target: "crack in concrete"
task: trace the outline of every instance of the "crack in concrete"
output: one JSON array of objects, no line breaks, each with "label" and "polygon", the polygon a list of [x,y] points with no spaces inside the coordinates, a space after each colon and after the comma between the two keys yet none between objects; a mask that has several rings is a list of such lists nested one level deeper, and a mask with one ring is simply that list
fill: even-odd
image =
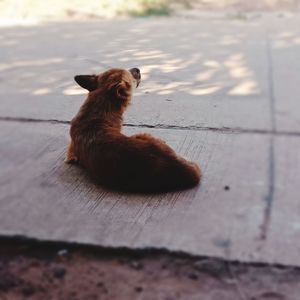
[{"label": "crack in concrete", "polygon": [[[268,176],[269,180],[268,191],[264,199],[266,204],[264,211],[263,220],[261,226],[260,225],[261,230],[260,239],[265,241],[267,238],[268,232],[270,225],[274,200],[275,186],[275,155],[274,135],[270,135],[269,154],[269,163]],[[268,64],[268,68],[269,88],[270,112],[271,123],[272,131],[277,131],[275,111],[275,98],[274,91],[273,68],[273,61],[269,36],[267,32],[266,43],[266,52]]]},{"label": "crack in concrete", "polygon": [[[272,129],[273,130],[261,129],[251,129],[235,127],[221,127],[199,126],[180,126],[174,125],[156,124],[152,125],[148,124],[138,124],[124,123],[123,126],[126,127],[141,128],[160,129],[177,130],[206,131],[210,131],[222,133],[227,134],[257,134],[275,136],[291,136],[300,137],[300,132],[296,131],[280,131]],[[72,122],[70,121],[54,119],[38,119],[19,117],[0,117],[0,121],[14,122],[35,123],[65,124],[69,124]]]},{"label": "crack in concrete", "polygon": [[47,123],[64,124],[69,124],[72,122],[68,121],[53,119],[37,119],[22,117],[0,117],[0,121],[14,122],[31,123]]}]

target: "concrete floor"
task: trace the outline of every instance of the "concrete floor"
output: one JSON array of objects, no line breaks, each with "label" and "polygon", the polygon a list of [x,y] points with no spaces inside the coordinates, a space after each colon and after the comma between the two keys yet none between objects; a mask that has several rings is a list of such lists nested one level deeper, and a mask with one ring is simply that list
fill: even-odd
[{"label": "concrete floor", "polygon": [[[0,27],[0,125],[0,149],[2,158],[0,162],[0,234],[4,236],[20,235],[45,240],[78,242],[104,246],[138,248],[160,248],[239,261],[275,263],[300,266],[299,221],[300,206],[298,188],[300,177],[300,100],[300,15],[283,15],[276,13],[246,19],[222,17],[142,19],[72,23],[47,23],[24,27]],[[184,192],[153,196],[117,194],[94,185],[79,168],[63,164],[68,137],[68,124],[86,95],[72,80],[73,75],[98,72],[111,67],[138,67],[142,70],[143,81],[126,116],[124,129],[125,133],[148,132],[164,139],[181,154],[199,162],[204,174],[201,186]]]}]

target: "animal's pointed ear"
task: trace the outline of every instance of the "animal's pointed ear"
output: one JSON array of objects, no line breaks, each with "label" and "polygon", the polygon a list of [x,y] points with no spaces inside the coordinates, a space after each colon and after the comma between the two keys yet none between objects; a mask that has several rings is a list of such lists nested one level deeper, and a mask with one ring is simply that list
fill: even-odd
[{"label": "animal's pointed ear", "polygon": [[117,84],[116,89],[116,96],[120,99],[125,100],[128,96],[129,98],[130,92],[130,86],[124,81],[120,82],[122,83]]},{"label": "animal's pointed ear", "polygon": [[74,78],[74,79],[82,88],[86,89],[91,92],[92,91],[94,91],[97,87],[97,76],[95,75],[76,75]]}]

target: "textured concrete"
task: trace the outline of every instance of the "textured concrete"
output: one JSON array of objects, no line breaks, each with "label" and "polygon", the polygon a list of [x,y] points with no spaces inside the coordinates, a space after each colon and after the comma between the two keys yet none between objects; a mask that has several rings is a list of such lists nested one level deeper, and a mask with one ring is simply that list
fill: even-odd
[{"label": "textured concrete", "polygon": [[[235,259],[246,260],[253,260],[256,248],[260,242],[260,226],[263,221],[264,199],[267,193],[268,175],[268,140],[261,135],[249,134],[244,135],[176,130],[146,130],[158,137],[162,137],[181,154],[198,161],[201,165],[205,175],[201,186],[184,192],[150,196],[118,194],[106,191],[92,184],[79,168],[64,164],[63,160],[68,137],[68,125],[36,124],[22,124],[11,122],[1,122],[1,155],[7,159],[1,165],[1,202],[0,233],[7,235],[19,234],[43,239],[73,241],[111,246],[146,247],[154,247],[185,251],[190,253],[225,257],[233,255]],[[230,190],[223,189],[226,185],[230,186]],[[139,131],[130,129],[130,134]]]},{"label": "textured concrete", "polygon": [[278,130],[289,131],[300,131],[300,47],[300,18],[293,18],[285,23],[285,30],[283,31],[281,26],[277,23],[274,27],[273,32],[269,37],[270,41],[270,55],[273,66],[272,73],[274,89],[275,111],[275,124]]},{"label": "textured concrete", "polygon": [[[0,182],[1,190],[0,234],[5,235],[23,235],[42,239],[71,241],[120,247],[156,247],[235,260],[273,262],[300,265],[298,244],[295,238],[299,233],[299,227],[297,198],[293,192],[300,177],[299,167],[292,172],[285,168],[296,158],[288,155],[290,142],[297,147],[298,138],[277,136],[275,140],[279,147],[275,154],[275,161],[279,176],[274,183],[277,192],[274,198],[276,205],[272,223],[268,223],[268,217],[265,213],[268,205],[270,175],[269,171],[270,139],[258,134],[241,134],[183,130],[145,130],[164,139],[180,153],[197,161],[201,164],[204,174],[202,185],[189,191],[152,196],[116,194],[103,189],[92,184],[82,170],[74,166],[64,165],[63,160],[68,137],[68,126],[57,124],[29,123],[21,125],[17,122],[1,122],[1,155],[6,158],[1,163]],[[128,134],[138,132],[136,128],[125,129]],[[229,186],[230,190],[224,190],[225,186]]]},{"label": "textured concrete", "polygon": [[276,160],[274,164],[274,183],[272,216],[272,220],[270,224],[267,241],[261,251],[268,254],[271,260],[279,256],[281,257],[280,262],[288,263],[298,262],[300,250],[299,240],[300,228],[300,220],[299,216],[300,212],[299,192],[300,172],[300,157],[299,153],[300,145],[300,138],[290,137],[280,137],[275,140],[275,154]]},{"label": "textured concrete", "polygon": [[204,18],[191,20],[177,19],[112,21],[89,23],[67,23],[18,28],[0,28],[1,37],[0,94],[0,117],[18,117],[43,119],[70,120],[83,100],[84,91],[77,87],[72,79],[75,74],[99,72],[111,66],[129,67],[136,66],[141,68],[144,80],[136,94],[135,103],[126,115],[126,123],[137,125],[161,126],[179,125],[183,127],[227,127],[251,130],[261,130],[298,131],[300,122],[298,97],[299,91],[299,61],[300,17],[280,18],[273,15],[245,21],[232,19]]},{"label": "textured concrete", "polygon": [[[300,124],[299,43],[300,18],[269,15],[248,20],[211,18],[193,19],[148,19],[84,23],[49,24],[23,28],[0,28],[1,55],[0,72],[0,154],[0,235],[22,235],[49,240],[74,241],[109,246],[147,247],[164,248],[202,255],[216,256],[234,260],[273,262],[300,266],[298,238],[299,232],[299,208],[298,201]],[[100,71],[110,66],[141,67],[144,80],[125,119],[127,133],[147,131],[164,139],[180,153],[199,162],[204,174],[202,185],[195,189],[179,193],[151,196],[118,194],[107,191],[93,185],[80,169],[62,163],[68,138],[68,121],[73,117],[84,97],[84,92],[73,83],[72,78],[74,74]]]},{"label": "textured concrete", "polygon": [[143,20],[115,21],[83,24],[79,23],[53,24],[45,26],[18,29],[14,28],[0,30],[2,38],[1,58],[2,83],[0,88],[1,102],[1,116],[66,120],[70,120],[83,100],[83,95],[73,95],[83,92],[72,79],[75,74],[99,72],[111,66],[129,67],[137,66],[141,69],[144,81],[136,94],[135,103],[127,114],[126,122],[133,124],[194,126],[205,127],[235,127],[270,130],[271,126],[269,106],[268,66],[265,33],[257,26],[229,21],[211,20],[157,19],[147,21]]}]

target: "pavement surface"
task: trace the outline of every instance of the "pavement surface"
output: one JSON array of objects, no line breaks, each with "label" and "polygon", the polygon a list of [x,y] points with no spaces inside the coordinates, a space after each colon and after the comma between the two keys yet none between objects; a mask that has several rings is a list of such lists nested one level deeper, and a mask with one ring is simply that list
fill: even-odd
[{"label": "pavement surface", "polygon": [[[234,261],[274,263],[285,265],[300,266],[299,222],[300,138],[300,15],[276,13],[250,17],[245,19],[225,16],[221,17],[140,19],[74,23],[48,23],[0,28],[0,125],[0,149],[2,158],[0,162],[0,236],[22,236],[41,240],[73,242],[119,248],[144,249],[153,248],[184,252],[194,255],[217,257]],[[164,139],[179,153],[200,163],[204,175],[202,183],[198,188],[182,192],[148,196],[113,193],[94,185],[82,170],[74,166],[65,165],[63,161],[68,141],[69,122],[86,96],[84,91],[74,84],[73,75],[99,72],[110,67],[140,67],[143,78],[142,85],[136,92],[132,105],[126,115],[124,129],[125,133],[147,132]]]}]

